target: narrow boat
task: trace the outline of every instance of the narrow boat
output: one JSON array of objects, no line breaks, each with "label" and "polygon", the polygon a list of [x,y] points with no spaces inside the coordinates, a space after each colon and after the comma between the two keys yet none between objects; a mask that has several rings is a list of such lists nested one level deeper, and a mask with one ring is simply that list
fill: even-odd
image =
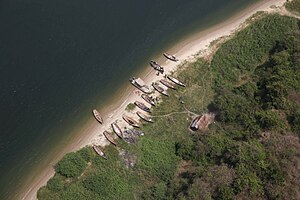
[{"label": "narrow boat", "polygon": [[135,101],[134,104],[138,107],[146,112],[152,113],[151,112],[150,108],[145,105],[144,103],[137,101]]},{"label": "narrow boat", "polygon": [[146,94],[142,94],[141,96],[145,101],[153,106],[155,106],[155,102],[153,98]]},{"label": "narrow boat", "polygon": [[136,112],[136,113],[139,117],[147,122],[153,123],[154,122],[151,118],[139,111]]},{"label": "narrow boat", "polygon": [[107,132],[109,131],[104,131],[103,134],[110,143],[116,146],[117,144],[113,137],[112,137],[111,133]]},{"label": "narrow boat", "polygon": [[147,94],[150,94],[152,91],[151,90],[145,83],[141,78],[137,78],[133,77],[130,80],[131,84],[135,86],[137,88],[143,92]]},{"label": "narrow boat", "polygon": [[93,114],[96,120],[101,124],[103,123],[103,119],[100,114],[96,109],[93,109]]},{"label": "narrow boat", "polygon": [[137,121],[136,122],[133,118],[126,116],[124,113],[122,117],[129,125],[130,125],[134,127],[139,128],[140,127]]},{"label": "narrow boat", "polygon": [[150,65],[156,70],[162,74],[164,73],[164,68],[160,66],[157,62],[152,60],[151,62],[150,60]]},{"label": "narrow boat", "polygon": [[183,86],[181,87],[186,87],[186,85],[177,79],[171,76],[167,75],[166,77],[173,82],[178,85]]},{"label": "narrow boat", "polygon": [[173,55],[171,55],[167,53],[162,54],[168,59],[172,61],[176,62],[179,60]]},{"label": "narrow boat", "polygon": [[159,83],[152,83],[152,85],[154,88],[156,90],[160,93],[166,96],[168,96],[170,95],[166,92],[168,91],[166,91],[161,87],[157,84]]},{"label": "narrow boat", "polygon": [[116,124],[115,122],[111,124],[113,130],[116,134],[118,137],[122,139],[123,137],[123,133],[121,129],[117,124],[117,122]]},{"label": "narrow boat", "polygon": [[93,145],[93,148],[97,154],[105,159],[107,159],[106,155],[105,154],[99,146]]},{"label": "narrow boat", "polygon": [[165,79],[161,79],[160,82],[167,87],[173,89],[175,89],[174,85],[170,82]]}]

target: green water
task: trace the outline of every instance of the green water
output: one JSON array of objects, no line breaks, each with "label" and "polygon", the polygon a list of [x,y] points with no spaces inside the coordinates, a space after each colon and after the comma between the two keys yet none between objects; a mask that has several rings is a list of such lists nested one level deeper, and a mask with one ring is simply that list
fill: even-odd
[{"label": "green water", "polygon": [[91,109],[96,105],[100,107],[112,97],[117,89],[128,82],[128,78],[148,62],[151,57],[195,30],[200,30],[223,20],[258,0],[192,0],[188,1],[176,0],[155,0],[151,1],[139,0],[94,0],[84,1],[74,0],[70,1],[62,0],[2,0],[0,6],[0,112],[0,199],[14,199],[15,193],[25,177],[34,176],[33,168],[44,162],[48,154],[56,148],[62,138],[71,137],[74,132],[70,131],[72,127],[78,124],[91,115]]}]

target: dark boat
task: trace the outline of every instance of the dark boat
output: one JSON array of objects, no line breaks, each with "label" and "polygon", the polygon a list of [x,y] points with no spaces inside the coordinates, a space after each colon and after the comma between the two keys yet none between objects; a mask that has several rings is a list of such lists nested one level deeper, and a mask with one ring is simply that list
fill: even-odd
[{"label": "dark boat", "polygon": [[147,94],[150,94],[152,91],[150,89],[145,83],[142,79],[133,77],[133,78],[130,79],[131,84],[133,85],[137,88],[143,92]]},{"label": "dark boat", "polygon": [[166,96],[170,96],[169,95],[163,88],[158,85],[158,83],[152,83],[152,85],[154,88],[156,90],[160,93]]},{"label": "dark boat", "polygon": [[93,114],[96,120],[101,124],[103,123],[103,119],[100,114],[96,109],[93,109]]},{"label": "dark boat", "polygon": [[144,103],[137,101],[135,101],[134,104],[138,107],[146,112],[152,113],[151,112],[150,108],[145,105]]},{"label": "dark boat", "polygon": [[150,61],[150,65],[156,70],[162,74],[164,73],[164,68],[159,65],[156,61]]},{"label": "dark boat", "polygon": [[137,121],[136,122],[133,118],[126,116],[124,113],[122,117],[129,125],[130,125],[134,127],[139,128],[140,127]]},{"label": "dark boat", "polygon": [[182,86],[182,87],[186,87],[186,85],[177,79],[171,76],[167,75],[166,76],[167,78],[176,84]]},{"label": "dark boat", "polygon": [[123,133],[121,129],[117,124],[117,122],[116,124],[115,122],[111,124],[113,130],[119,138],[123,138]]},{"label": "dark boat", "polygon": [[172,61],[176,62],[179,60],[173,55],[171,55],[167,53],[162,54],[168,59]]},{"label": "dark boat", "polygon": [[153,123],[154,122],[151,118],[139,111],[136,112],[136,113],[139,117],[147,122],[149,122]]},{"label": "dark boat", "polygon": [[153,106],[155,106],[155,102],[153,98],[146,94],[142,94],[141,96],[145,101]]},{"label": "dark boat", "polygon": [[93,148],[97,154],[105,159],[107,159],[106,155],[105,154],[99,146],[93,145]]},{"label": "dark boat", "polygon": [[173,89],[175,89],[174,85],[170,82],[165,79],[161,79],[160,82],[167,87]]},{"label": "dark boat", "polygon": [[117,144],[113,137],[112,137],[111,133],[107,132],[109,131],[104,131],[103,134],[110,143],[116,146]]}]

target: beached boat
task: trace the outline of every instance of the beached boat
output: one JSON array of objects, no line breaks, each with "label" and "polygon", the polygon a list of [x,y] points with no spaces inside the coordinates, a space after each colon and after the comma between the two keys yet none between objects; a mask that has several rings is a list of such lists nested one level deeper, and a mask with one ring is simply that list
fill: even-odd
[{"label": "beached boat", "polygon": [[153,106],[155,106],[155,102],[152,96],[151,98],[150,96],[146,94],[142,94],[141,96],[145,101]]},{"label": "beached boat", "polygon": [[156,70],[162,74],[164,73],[164,68],[160,66],[157,62],[152,60],[151,62],[150,60],[150,65]]},{"label": "beached boat", "polygon": [[130,79],[131,84],[135,86],[137,88],[143,92],[147,94],[150,94],[152,91],[151,90],[145,83],[141,78],[136,78],[134,77]]},{"label": "beached boat", "polygon": [[145,105],[144,103],[137,101],[135,101],[134,104],[141,109],[146,112],[152,113],[151,112],[150,108]]},{"label": "beached boat", "polygon": [[139,111],[136,112],[136,113],[139,117],[147,122],[149,122],[153,123],[155,121],[151,120],[153,119],[151,118]]},{"label": "beached boat", "polygon": [[159,83],[152,83],[152,85],[154,88],[156,90],[160,93],[166,96],[170,96],[169,95],[166,90],[165,90],[161,87],[157,84]]},{"label": "beached boat", "polygon": [[103,134],[108,141],[112,144],[116,146],[117,144],[113,137],[112,137],[111,133],[107,132],[109,131],[104,131]]},{"label": "beached boat", "polygon": [[167,78],[176,84],[181,86],[184,87],[186,86],[184,83],[173,77],[168,75],[166,75]]},{"label": "beached boat", "polygon": [[93,148],[97,154],[105,159],[107,159],[106,155],[105,154],[101,148],[99,146],[93,145]]},{"label": "beached boat", "polygon": [[95,118],[98,122],[102,124],[103,123],[103,119],[100,114],[96,109],[93,109],[93,114]]},{"label": "beached boat", "polygon": [[174,85],[170,82],[165,79],[161,79],[160,82],[167,87],[173,89],[175,89]]},{"label": "beached boat", "polygon": [[133,118],[126,116],[128,115],[123,114],[122,118],[130,125],[134,127],[139,128],[140,127],[137,121],[136,122]]},{"label": "beached boat", "polygon": [[178,62],[177,61],[179,60],[173,55],[171,55],[167,53],[162,54],[168,59],[172,61]]},{"label": "beached boat", "polygon": [[119,138],[123,138],[123,133],[121,129],[117,124],[117,122],[116,124],[115,122],[111,124],[111,126],[113,130]]}]

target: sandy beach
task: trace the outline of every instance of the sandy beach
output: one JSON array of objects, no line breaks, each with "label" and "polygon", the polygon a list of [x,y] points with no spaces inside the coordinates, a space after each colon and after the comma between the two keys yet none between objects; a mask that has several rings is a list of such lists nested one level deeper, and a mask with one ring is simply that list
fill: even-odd
[{"label": "sandy beach", "polygon": [[[73,140],[66,146],[64,151],[54,157],[52,162],[45,168],[41,171],[29,182],[27,182],[18,195],[19,199],[29,200],[36,199],[36,194],[39,188],[47,183],[47,182],[54,174],[53,164],[57,162],[65,153],[77,150],[87,145],[97,144],[103,146],[109,144],[102,134],[104,130],[112,131],[111,126],[111,122],[117,122],[122,129],[131,127],[122,119],[122,115],[125,113],[129,116],[131,116],[138,120],[136,113],[137,108],[129,112],[125,111],[128,104],[136,101],[137,100],[143,102],[142,98],[140,96],[141,93],[128,82],[124,87],[115,92],[116,95],[112,98],[111,103],[104,108],[99,110],[102,114],[105,122],[101,125],[95,120],[91,113],[91,118],[87,121],[85,125],[81,127]],[[285,0],[263,0],[247,8],[234,16],[219,24],[205,30],[184,38],[172,47],[168,49],[168,53],[173,54],[180,60],[175,62],[168,60],[162,55],[154,59],[165,68],[165,74],[169,74],[175,71],[182,62],[192,62],[196,57],[207,56],[213,52],[213,48],[210,47],[210,43],[216,40],[233,34],[244,26],[247,18],[248,18],[258,11],[263,11],[272,12],[279,11]],[[139,75],[145,82],[148,85],[163,78],[162,75],[157,76],[155,71],[148,66],[145,66],[145,71],[139,74]],[[156,91],[154,95],[159,95]]]}]

